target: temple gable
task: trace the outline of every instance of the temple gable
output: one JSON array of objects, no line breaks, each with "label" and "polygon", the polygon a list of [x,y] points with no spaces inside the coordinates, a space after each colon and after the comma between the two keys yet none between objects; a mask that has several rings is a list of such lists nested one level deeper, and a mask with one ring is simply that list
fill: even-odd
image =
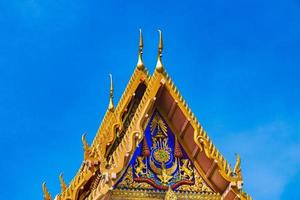
[{"label": "temple gable", "polygon": [[[55,197],[56,200],[110,200],[161,199],[169,200],[198,199],[251,200],[250,196],[243,190],[243,180],[241,168],[241,160],[238,155],[233,169],[215,146],[204,129],[190,109],[164,68],[162,61],[162,52],[163,48],[162,35],[159,30],[158,58],[154,73],[150,76],[142,61],[143,39],[140,31],[139,51],[137,66],[119,102],[115,108],[113,101],[113,93],[112,76],[110,76],[111,84],[109,106],[91,146],[82,135],[84,153],[82,165],[73,179],[68,184],[60,177],[62,192]],[[44,200],[52,200],[51,195],[43,183]]]}]

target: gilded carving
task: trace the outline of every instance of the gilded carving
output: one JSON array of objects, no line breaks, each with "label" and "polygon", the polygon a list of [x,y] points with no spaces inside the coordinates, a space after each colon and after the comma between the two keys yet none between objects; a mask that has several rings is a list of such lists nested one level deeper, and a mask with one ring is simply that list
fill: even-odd
[{"label": "gilded carving", "polygon": [[196,171],[195,176],[195,183],[192,185],[183,185],[178,187],[177,190],[180,191],[198,192],[204,192],[213,193],[213,192],[205,183],[198,173]]},{"label": "gilded carving", "polygon": [[[166,123],[156,110],[150,120],[149,125],[149,133],[147,127],[146,130],[145,135],[151,134],[148,143],[146,138],[143,139],[142,145],[137,151],[142,153],[136,157],[134,162],[130,164],[124,176],[118,184],[116,188],[125,189],[135,189],[168,190],[169,187],[173,190],[195,192],[213,192],[204,182],[203,180],[196,171],[191,162],[182,151],[178,142],[174,135],[170,131]],[[150,148],[149,148],[148,144],[152,144]]]},{"label": "gilded carving", "polygon": [[137,159],[137,162],[135,166],[135,173],[137,176],[142,175],[143,175],[147,172],[145,172],[146,168],[146,166],[143,161],[144,158],[141,156],[140,155]]}]

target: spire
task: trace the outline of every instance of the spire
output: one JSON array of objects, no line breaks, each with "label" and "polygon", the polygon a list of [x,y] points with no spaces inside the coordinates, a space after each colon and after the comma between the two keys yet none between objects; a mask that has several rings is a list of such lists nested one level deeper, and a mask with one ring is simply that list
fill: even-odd
[{"label": "spire", "polygon": [[113,97],[113,90],[114,92],[113,85],[112,74],[109,74],[110,80],[110,99],[109,103],[108,110],[112,112],[114,110]]},{"label": "spire", "polygon": [[162,34],[161,30],[158,30],[159,34],[159,38],[158,53],[158,58],[156,66],[156,70],[159,72],[163,72],[163,67],[161,59],[162,56],[163,46]]},{"label": "spire", "polygon": [[59,176],[59,178],[61,186],[62,192],[64,192],[67,188],[67,186],[63,178],[63,174],[62,172]]},{"label": "spire", "polygon": [[143,30],[139,29],[140,33],[139,43],[138,58],[137,68],[141,70],[144,69],[144,65],[142,60],[143,48],[143,40],[142,31]]},{"label": "spire", "polygon": [[43,181],[42,187],[44,195],[44,200],[52,200],[51,196],[46,187],[46,183],[44,182]]}]

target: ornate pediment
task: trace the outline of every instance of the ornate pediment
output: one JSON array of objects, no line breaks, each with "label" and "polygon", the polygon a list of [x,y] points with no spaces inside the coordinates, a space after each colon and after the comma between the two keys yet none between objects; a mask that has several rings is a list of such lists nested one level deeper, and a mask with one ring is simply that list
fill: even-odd
[{"label": "ornate pediment", "polygon": [[170,128],[159,112],[155,110],[145,130],[143,140],[137,148],[125,172],[114,188],[118,190],[145,190],[155,192],[164,192],[170,189],[176,193],[177,192],[181,193],[186,192],[197,194],[213,194],[217,195],[205,182],[199,174],[186,153],[178,141],[175,135]]}]

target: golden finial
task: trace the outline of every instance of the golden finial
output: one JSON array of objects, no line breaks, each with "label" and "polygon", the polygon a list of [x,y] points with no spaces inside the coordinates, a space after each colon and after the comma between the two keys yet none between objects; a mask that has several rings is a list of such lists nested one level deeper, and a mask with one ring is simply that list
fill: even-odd
[{"label": "golden finial", "polygon": [[163,72],[163,67],[161,59],[162,56],[163,46],[162,34],[161,30],[158,30],[159,34],[159,38],[158,53],[158,58],[156,66],[156,70],[159,72]]},{"label": "golden finial", "polygon": [[59,176],[60,183],[62,191],[63,193],[67,188],[67,186],[63,178],[63,174],[62,172]]},{"label": "golden finial", "polygon": [[44,182],[43,181],[42,188],[44,195],[44,200],[52,200],[51,196],[46,187],[46,183]]},{"label": "golden finial", "polygon": [[143,30],[139,29],[140,33],[139,43],[138,58],[137,68],[141,70],[144,69],[144,65],[142,60],[143,48],[143,40],[142,31]]},{"label": "golden finial", "polygon": [[114,110],[113,97],[114,88],[113,87],[113,83],[112,74],[109,74],[110,80],[110,99],[109,103],[108,110],[112,112]]},{"label": "golden finial", "polygon": [[236,161],[233,171],[238,177],[241,177],[241,160],[240,155],[236,153],[235,156],[236,154]]}]

